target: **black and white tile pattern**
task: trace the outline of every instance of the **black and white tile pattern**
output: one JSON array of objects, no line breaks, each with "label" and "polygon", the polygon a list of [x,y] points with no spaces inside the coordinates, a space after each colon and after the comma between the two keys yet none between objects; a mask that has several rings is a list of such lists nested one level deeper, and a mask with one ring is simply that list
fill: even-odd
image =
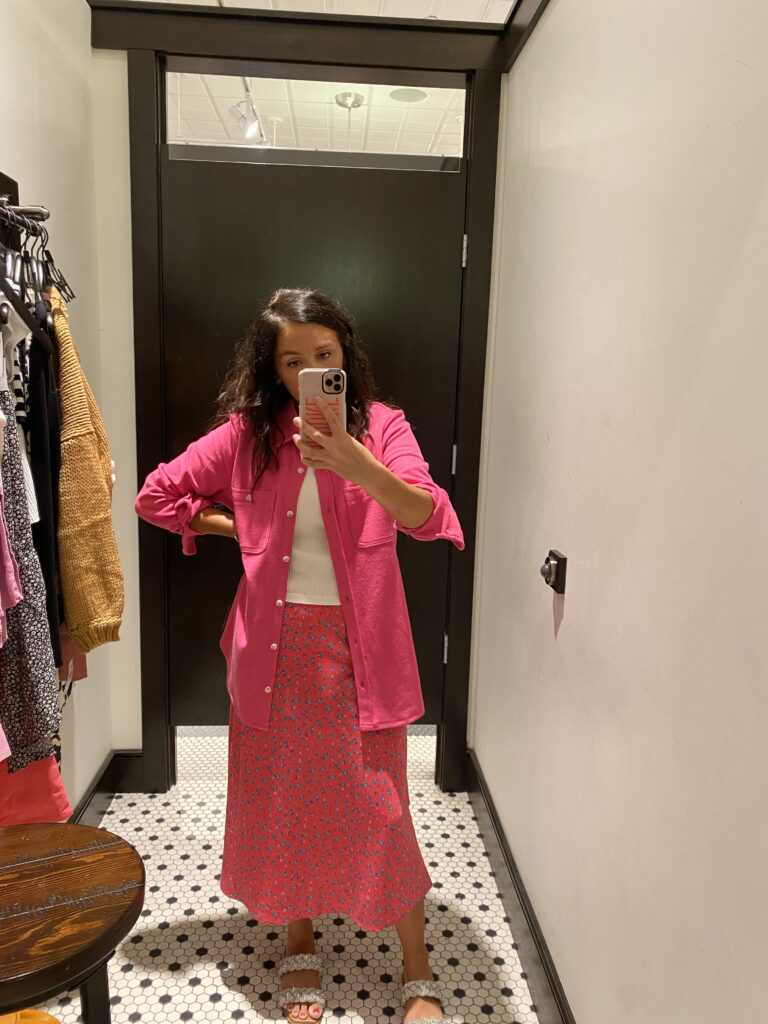
[{"label": "black and white tile pattern", "polygon": [[[174,1024],[186,1022],[282,1020],[274,997],[280,986],[275,968],[284,948],[284,929],[260,923],[220,891],[218,881],[225,814],[227,743],[225,727],[178,729],[178,784],[167,794],[115,795],[101,824],[133,844],[144,858],[147,878],[145,907],[134,930],[108,965],[113,1024]],[[433,884],[425,899],[426,935],[433,974],[448,987],[446,1017],[471,1024],[496,1021],[514,1024],[539,1023],[467,793],[440,793],[433,781],[436,745],[435,726],[408,727],[409,782],[412,817]],[[316,948],[326,966],[321,981],[330,998],[323,1021],[372,1021],[379,1016],[398,1024],[402,1019],[398,981],[402,950],[394,927],[368,933],[343,917],[328,915],[314,919]],[[42,1007],[66,1024],[81,1022],[79,997],[76,991]]]}]

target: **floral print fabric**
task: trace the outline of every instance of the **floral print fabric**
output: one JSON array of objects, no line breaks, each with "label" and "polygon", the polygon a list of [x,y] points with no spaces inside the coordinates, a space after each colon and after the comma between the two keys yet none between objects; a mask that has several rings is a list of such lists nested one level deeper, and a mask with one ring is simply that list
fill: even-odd
[{"label": "floral print fabric", "polygon": [[225,894],[244,903],[254,918],[264,923],[284,925],[300,918],[331,914],[345,915],[366,930],[380,930],[403,918],[433,884],[420,851],[411,816],[407,777],[407,726],[361,732],[351,657],[342,607],[286,603],[267,731],[246,726],[230,709],[228,790],[221,887]]}]

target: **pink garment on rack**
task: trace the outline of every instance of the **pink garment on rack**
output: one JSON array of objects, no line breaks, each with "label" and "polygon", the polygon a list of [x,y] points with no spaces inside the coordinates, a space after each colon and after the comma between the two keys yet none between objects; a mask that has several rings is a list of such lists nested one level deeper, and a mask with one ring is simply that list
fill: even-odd
[{"label": "pink garment on rack", "polygon": [[[23,596],[19,576],[18,565],[11,547],[5,515],[2,481],[0,478],[0,646],[5,643],[7,636],[7,630],[6,611],[21,602]],[[4,430],[7,421],[4,415],[0,410],[0,458],[2,454],[2,446]]]},{"label": "pink garment on rack", "polygon": [[0,727],[0,763],[10,756],[10,748],[1,726]]},{"label": "pink garment on rack", "polygon": [[7,626],[6,613],[8,609],[12,608],[22,600],[23,594],[19,578],[18,566],[10,544],[5,517],[3,494],[0,487],[0,645],[4,644],[7,638]]},{"label": "pink garment on rack", "polygon": [[18,824],[61,822],[73,816],[73,809],[68,799],[55,756],[51,756],[35,761],[13,774],[8,774],[6,761],[0,762],[0,828]]}]

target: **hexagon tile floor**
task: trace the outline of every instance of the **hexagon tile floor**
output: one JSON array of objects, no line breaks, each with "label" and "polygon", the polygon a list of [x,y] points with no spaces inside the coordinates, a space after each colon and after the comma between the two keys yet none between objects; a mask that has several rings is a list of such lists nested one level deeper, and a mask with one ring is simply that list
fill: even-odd
[{"label": "hexagon tile floor", "polygon": [[[113,1024],[281,1020],[282,1015],[274,1000],[280,984],[275,969],[282,952],[283,930],[253,920],[243,906],[227,898],[218,887],[226,789],[227,729],[210,727],[178,729],[178,783],[168,794],[127,794],[114,796],[101,825],[131,842],[146,861],[146,904],[137,925],[108,965]],[[463,793],[441,793],[433,781],[436,741],[433,726],[411,726],[408,735],[409,783],[413,821],[434,884],[425,897],[426,933],[433,976],[445,982],[449,994],[443,1011],[452,1021],[539,1024],[468,797]],[[323,1021],[402,1022],[398,983],[400,946],[395,927],[368,933],[344,917],[326,916],[314,918],[316,948],[326,967],[321,979],[329,998]],[[77,1024],[82,1019],[77,991],[42,1006],[64,1024]]]}]

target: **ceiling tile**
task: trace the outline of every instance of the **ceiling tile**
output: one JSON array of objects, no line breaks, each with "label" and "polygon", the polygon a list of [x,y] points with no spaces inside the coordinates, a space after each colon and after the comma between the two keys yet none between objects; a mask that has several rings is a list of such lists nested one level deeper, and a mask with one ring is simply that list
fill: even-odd
[{"label": "ceiling tile", "polygon": [[435,5],[434,12],[439,20],[452,21],[464,20],[474,22],[482,22],[487,5],[486,0],[439,0]]},{"label": "ceiling tile", "polygon": [[239,77],[214,75],[203,75],[202,78],[208,90],[214,97],[221,98],[225,98],[230,101],[244,98],[245,90],[242,81]]},{"label": "ceiling tile", "polygon": [[199,138],[219,138],[226,137],[227,133],[220,121],[214,122],[191,120],[189,124],[194,135]]},{"label": "ceiling tile", "polygon": [[373,110],[369,122],[369,126],[373,129],[393,131],[400,129],[404,122],[402,118],[394,118],[388,115],[386,117],[383,113],[378,114]]},{"label": "ceiling tile", "polygon": [[196,74],[178,73],[168,73],[167,78],[167,88],[169,93],[173,94],[205,96],[205,92],[200,75]]},{"label": "ceiling tile", "polygon": [[281,10],[298,12],[317,13],[324,13],[325,7],[323,0],[272,0],[272,5],[275,10]]},{"label": "ceiling tile", "polygon": [[327,118],[307,118],[305,117],[298,120],[297,125],[298,129],[308,129],[328,131],[329,129],[329,122]]},{"label": "ceiling tile", "polygon": [[286,102],[281,102],[269,100],[259,100],[255,105],[259,114],[264,117],[274,116],[282,118],[287,121],[291,119],[291,114],[290,105]]},{"label": "ceiling tile", "polygon": [[283,101],[287,100],[286,84],[284,80],[280,79],[258,78],[252,78],[247,80],[250,82],[252,95],[257,99],[262,99]]},{"label": "ceiling tile", "polygon": [[397,137],[397,132],[393,131],[370,130],[367,135],[368,141],[377,143],[388,142],[394,143]]},{"label": "ceiling tile", "polygon": [[432,133],[418,132],[403,132],[400,136],[400,141],[408,144],[415,143],[422,143],[426,144],[430,142],[432,138]]},{"label": "ceiling tile", "polygon": [[182,96],[180,99],[180,106],[181,114],[189,120],[202,121],[219,120],[219,111],[207,98],[202,97]]},{"label": "ceiling tile", "polygon": [[329,119],[329,115],[331,110],[327,102],[320,103],[294,102],[294,111],[297,118],[302,119],[307,117],[316,118],[322,118],[326,123]]},{"label": "ceiling tile", "polygon": [[361,16],[377,16],[379,9],[379,0],[334,0],[330,0],[330,8],[334,13]]},{"label": "ceiling tile", "polygon": [[411,126],[415,125],[427,127],[436,127],[440,122],[444,112],[426,109],[417,110],[413,109],[408,111],[406,118],[406,125]]},{"label": "ceiling tile", "polygon": [[314,102],[326,102],[330,99],[332,99],[333,89],[332,83],[298,80],[290,80],[289,84],[289,88],[294,99],[299,101]]},{"label": "ceiling tile", "polygon": [[426,18],[430,11],[431,5],[431,0],[383,0],[383,16],[391,18],[412,18],[421,19]]},{"label": "ceiling tile", "polygon": [[497,24],[504,25],[507,21],[514,4],[510,2],[499,2],[499,0],[491,0],[485,20]]}]

